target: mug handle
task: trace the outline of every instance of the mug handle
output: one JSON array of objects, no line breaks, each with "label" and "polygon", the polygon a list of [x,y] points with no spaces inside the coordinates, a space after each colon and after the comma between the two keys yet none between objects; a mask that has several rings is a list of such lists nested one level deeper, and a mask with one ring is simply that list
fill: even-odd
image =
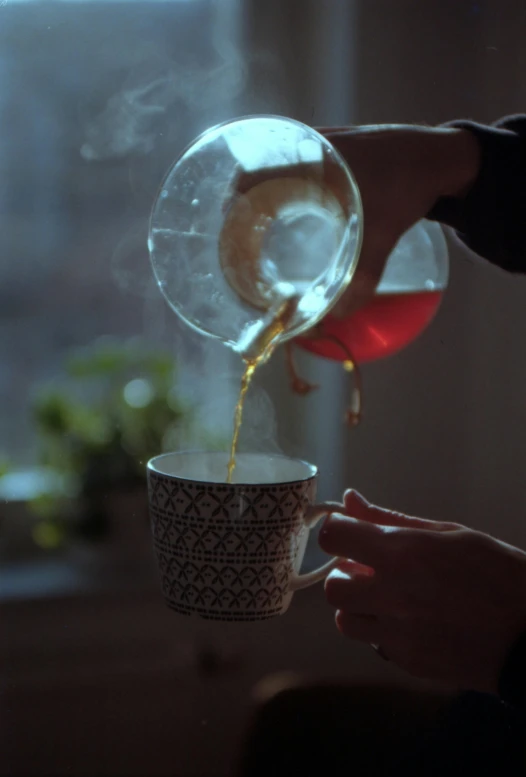
[{"label": "mug handle", "polygon": [[[291,577],[290,584],[290,590],[293,592],[303,589],[323,580],[331,570],[342,560],[338,558],[333,558],[320,567],[305,574],[295,574]],[[333,512],[340,512],[345,508],[343,504],[335,502],[325,502],[310,507],[305,516],[304,521],[309,531],[314,528],[322,517],[330,515]]]}]

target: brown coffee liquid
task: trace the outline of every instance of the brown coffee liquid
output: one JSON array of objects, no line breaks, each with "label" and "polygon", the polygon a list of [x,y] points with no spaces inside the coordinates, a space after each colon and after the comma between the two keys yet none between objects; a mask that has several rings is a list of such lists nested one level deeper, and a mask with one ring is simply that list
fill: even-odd
[{"label": "brown coffee liquid", "polygon": [[244,401],[254,373],[258,365],[257,359],[255,360],[245,361],[245,369],[241,381],[241,387],[240,392],[235,409],[234,418],[234,428],[227,474],[227,483],[232,483],[232,479],[236,464],[236,454],[243,413]]},{"label": "brown coffee liquid", "polygon": [[236,466],[236,455],[242,420],[244,403],[253,376],[256,369],[270,358],[276,346],[279,336],[283,333],[296,309],[297,300],[293,298],[285,301],[267,327],[265,327],[252,347],[250,357],[244,357],[245,368],[242,376],[240,392],[235,408],[234,419],[234,428],[227,472],[227,483],[232,483],[233,474]]}]

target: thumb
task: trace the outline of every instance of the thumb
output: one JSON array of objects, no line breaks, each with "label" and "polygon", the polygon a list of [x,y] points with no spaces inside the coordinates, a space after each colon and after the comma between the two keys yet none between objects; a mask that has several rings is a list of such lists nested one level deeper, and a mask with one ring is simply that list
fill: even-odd
[{"label": "thumb", "polygon": [[441,522],[410,516],[371,504],[360,493],[353,489],[349,489],[344,494],[344,506],[346,514],[357,519],[385,526],[433,531],[449,531],[460,528],[457,524],[446,522]]}]

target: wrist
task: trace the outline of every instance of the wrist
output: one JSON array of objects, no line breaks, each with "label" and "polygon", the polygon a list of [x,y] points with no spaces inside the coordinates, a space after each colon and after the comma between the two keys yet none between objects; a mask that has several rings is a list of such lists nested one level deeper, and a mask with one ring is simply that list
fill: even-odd
[{"label": "wrist", "polygon": [[448,197],[460,199],[466,196],[476,179],[480,170],[481,154],[480,146],[474,134],[468,130],[451,128],[437,128],[433,131],[435,151],[433,158],[435,174],[440,197]]}]

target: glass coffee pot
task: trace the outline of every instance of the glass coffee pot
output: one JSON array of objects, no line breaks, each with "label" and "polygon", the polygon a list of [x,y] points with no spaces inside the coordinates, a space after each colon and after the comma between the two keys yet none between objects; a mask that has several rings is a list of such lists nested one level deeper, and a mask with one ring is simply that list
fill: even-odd
[{"label": "glass coffee pot", "polygon": [[323,357],[341,361],[348,367],[393,354],[418,336],[435,315],[448,279],[448,254],[443,232],[436,223],[421,221],[405,233],[391,254],[372,300],[347,318],[335,319],[329,312],[353,280],[361,248],[364,220],[359,190],[349,167],[327,139],[305,124],[277,116],[248,116],[208,129],[181,154],[165,177],[153,207],[148,242],[152,265],[159,288],[174,311],[192,328],[221,341],[246,359],[260,353],[262,340],[271,338],[273,346],[293,340],[301,347]]}]

